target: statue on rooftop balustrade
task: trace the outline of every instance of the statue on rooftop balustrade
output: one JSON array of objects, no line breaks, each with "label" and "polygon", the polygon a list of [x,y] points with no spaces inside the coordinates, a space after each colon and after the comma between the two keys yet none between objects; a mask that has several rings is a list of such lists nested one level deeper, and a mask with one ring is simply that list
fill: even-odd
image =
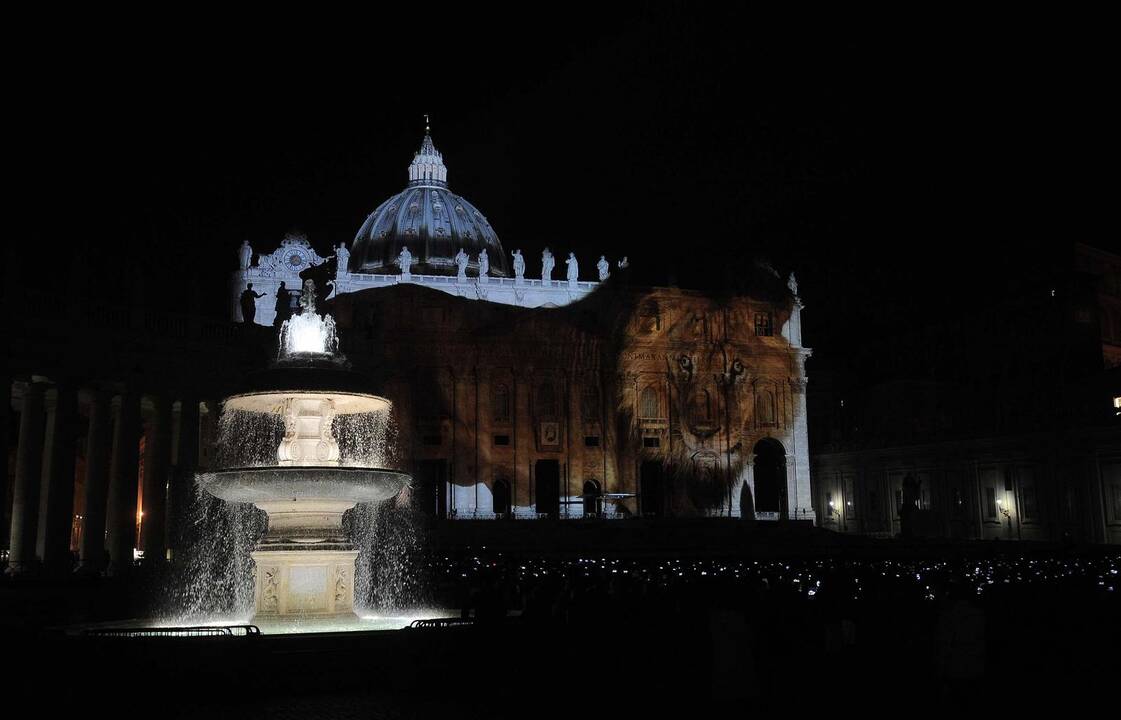
[{"label": "statue on rooftop balustrade", "polygon": [[551,277],[555,264],[555,259],[548,247],[546,247],[542,254],[542,273],[541,277],[543,281],[551,281]]},{"label": "statue on rooftop balustrade", "polygon": [[469,257],[461,247],[455,256],[454,260],[457,267],[457,281],[462,282],[466,282],[466,271],[469,261]]}]

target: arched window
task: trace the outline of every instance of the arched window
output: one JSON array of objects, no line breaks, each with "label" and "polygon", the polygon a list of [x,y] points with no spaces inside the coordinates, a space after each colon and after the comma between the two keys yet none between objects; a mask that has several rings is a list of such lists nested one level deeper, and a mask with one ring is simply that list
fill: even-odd
[{"label": "arched window", "polygon": [[511,413],[509,388],[504,384],[498,384],[494,386],[492,398],[492,413],[495,421],[506,422],[510,420]]},{"label": "arched window", "polygon": [[544,382],[539,386],[537,394],[537,411],[539,416],[556,416],[556,404],[554,388],[551,382]]},{"label": "arched window", "polygon": [[775,402],[773,392],[767,389],[758,389],[756,396],[756,411],[757,423],[760,425],[772,425],[776,424],[775,415]]},{"label": "arched window", "polygon": [[639,412],[640,418],[656,418],[660,417],[660,405],[657,392],[653,387],[648,386],[642,390],[640,395]]},{"label": "arched window", "polygon": [[582,416],[585,420],[595,420],[599,418],[600,412],[599,392],[598,388],[594,383],[589,381],[584,384],[582,391],[582,400],[581,404]]}]

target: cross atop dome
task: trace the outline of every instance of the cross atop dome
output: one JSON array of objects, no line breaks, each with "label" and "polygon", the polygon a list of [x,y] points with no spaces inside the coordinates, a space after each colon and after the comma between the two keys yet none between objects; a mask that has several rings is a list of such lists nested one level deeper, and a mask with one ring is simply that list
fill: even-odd
[{"label": "cross atop dome", "polygon": [[409,167],[409,185],[426,185],[447,187],[447,169],[443,161],[442,155],[435,147],[431,138],[428,114],[425,114],[425,134],[421,146]]}]

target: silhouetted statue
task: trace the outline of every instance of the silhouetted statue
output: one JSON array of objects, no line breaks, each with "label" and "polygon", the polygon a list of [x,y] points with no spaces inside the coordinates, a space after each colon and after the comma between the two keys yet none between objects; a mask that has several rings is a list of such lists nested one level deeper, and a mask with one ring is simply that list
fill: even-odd
[{"label": "silhouetted statue", "polygon": [[257,293],[252,290],[253,284],[248,282],[246,290],[240,295],[240,305],[244,324],[253,324],[256,311],[256,298],[265,297],[266,293]]},{"label": "silhouetted statue", "polygon": [[525,269],[525,260],[519,248],[512,252],[513,260],[513,266],[516,282],[520,283],[524,277]]},{"label": "silhouetted statue", "polygon": [[308,267],[299,273],[299,277],[304,281],[309,279],[313,280],[316,287],[321,289],[319,300],[324,300],[330,297],[335,288],[335,283],[338,267],[337,257],[331,257],[322,263]]},{"label": "silhouetted statue", "polygon": [[610,276],[610,263],[605,258],[605,256],[601,256],[597,264],[598,276],[600,282],[604,281]]},{"label": "silhouetted statue", "polygon": [[285,283],[282,281],[276,293],[276,301],[274,306],[276,314],[273,325],[277,327],[292,316],[291,299],[291,292],[286,288]]},{"label": "silhouetted statue", "polygon": [[579,270],[578,262],[573,252],[570,252],[568,258],[566,259],[567,271],[567,278],[570,286],[575,286],[578,280]]}]

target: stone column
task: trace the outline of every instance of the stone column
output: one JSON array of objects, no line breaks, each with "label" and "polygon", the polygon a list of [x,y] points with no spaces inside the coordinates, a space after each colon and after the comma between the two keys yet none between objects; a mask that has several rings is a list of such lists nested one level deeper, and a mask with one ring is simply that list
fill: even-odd
[{"label": "stone column", "polygon": [[792,453],[788,460],[788,465],[793,471],[789,473],[788,494],[791,517],[795,519],[808,519],[816,523],[816,516],[813,508],[810,470],[807,415],[806,410],[806,381],[804,377],[791,380],[792,399],[794,403],[794,420]]},{"label": "stone column", "polygon": [[[11,396],[12,382],[9,375],[5,374],[0,377],[0,456],[6,460],[9,456],[9,426],[11,414]],[[8,523],[9,509],[7,505],[9,479],[5,463],[4,472],[0,472],[0,548],[9,536],[10,527]]]},{"label": "stone column", "polygon": [[131,569],[136,538],[138,473],[138,451],[140,428],[140,394],[133,390],[128,390],[121,397],[114,432],[108,505],[108,532],[109,574],[116,576],[127,574]]},{"label": "stone column", "polygon": [[112,435],[111,431],[112,421],[109,393],[100,389],[93,392],[89,408],[86,460],[85,497],[85,513],[80,552],[82,570],[96,573],[105,569],[105,536],[107,499]]},{"label": "stone column", "polygon": [[36,382],[27,383],[22,402],[19,437],[17,451],[10,537],[9,572],[17,573],[27,570],[33,565],[39,505],[44,435],[44,385]]},{"label": "stone column", "polygon": [[44,569],[53,574],[66,574],[72,569],[69,543],[72,529],[74,504],[75,446],[76,423],[78,418],[77,391],[73,386],[60,384],[54,392],[53,405],[49,410],[46,428],[46,436],[37,539],[37,552],[43,563]]},{"label": "stone column", "polygon": [[187,396],[180,403],[175,466],[169,498],[168,520],[170,531],[170,545],[174,553],[180,551],[187,540],[187,524],[190,520],[189,513],[194,501],[194,474],[198,466],[199,450],[199,403],[197,398]]},{"label": "stone column", "polygon": [[146,565],[159,564],[166,560],[167,537],[166,502],[168,488],[171,453],[171,402],[166,396],[156,396],[154,400],[154,410],[150,435],[151,443],[146,445],[144,468],[144,504],[142,520],[142,545]]}]

